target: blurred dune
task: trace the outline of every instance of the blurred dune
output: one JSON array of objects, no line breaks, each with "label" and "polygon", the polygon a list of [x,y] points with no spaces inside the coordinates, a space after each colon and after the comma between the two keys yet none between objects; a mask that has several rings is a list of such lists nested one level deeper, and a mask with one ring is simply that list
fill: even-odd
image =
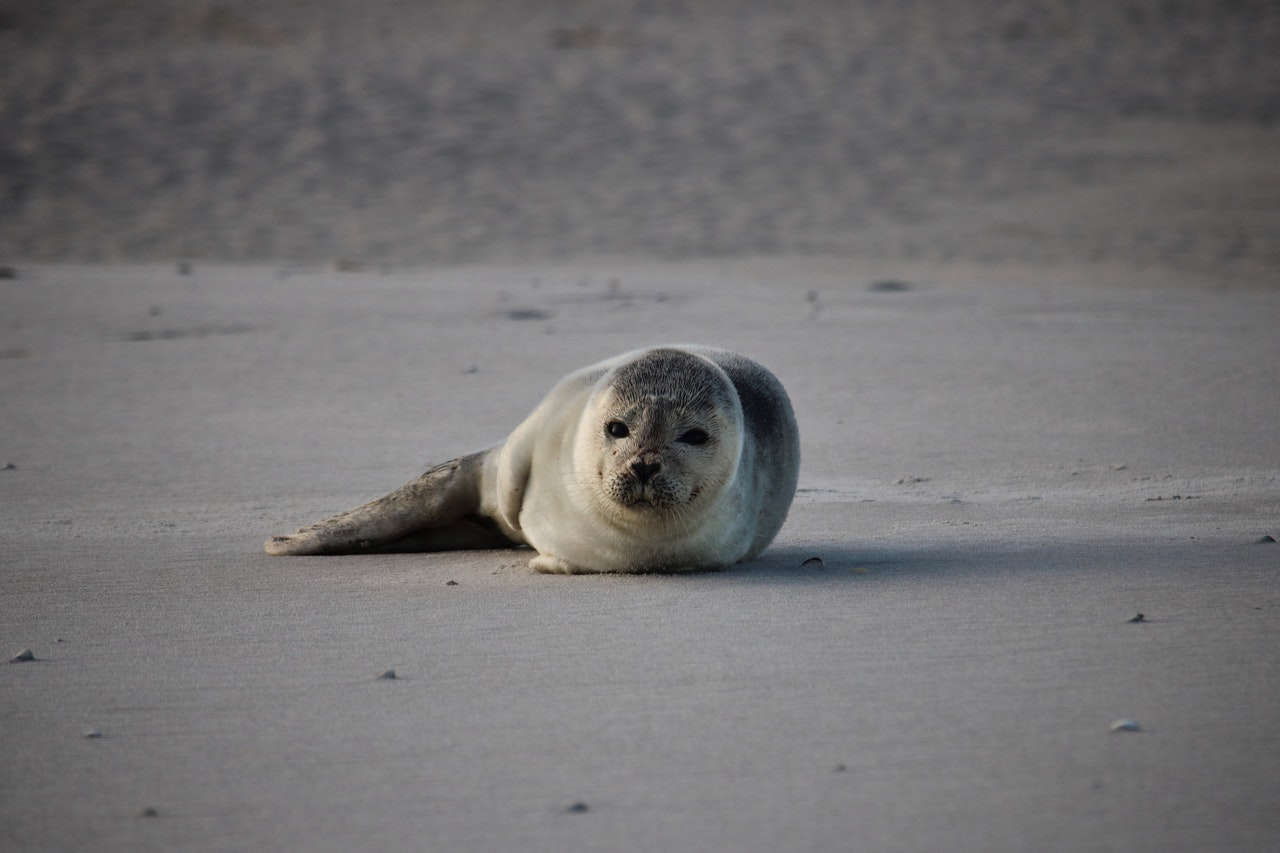
[{"label": "blurred dune", "polygon": [[619,254],[664,258],[758,254],[852,254],[913,259],[1045,262],[1076,260],[1168,265],[1247,278],[1280,270],[1280,9],[1274,2],[1053,2],[810,0],[781,7],[764,2],[510,3],[476,0],[420,4],[390,0],[302,2],[3,2],[0,12],[0,256],[41,260],[278,259],[410,263]]}]

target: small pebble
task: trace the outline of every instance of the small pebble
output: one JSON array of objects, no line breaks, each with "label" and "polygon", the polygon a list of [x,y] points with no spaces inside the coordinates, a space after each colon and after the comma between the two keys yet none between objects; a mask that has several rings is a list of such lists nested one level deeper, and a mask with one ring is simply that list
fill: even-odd
[{"label": "small pebble", "polygon": [[82,734],[84,738],[91,739],[100,739],[103,737],[103,733],[97,728],[89,728],[84,730]]},{"label": "small pebble", "polygon": [[1276,543],[1277,540],[1271,535],[1264,535],[1257,540],[1255,544],[1263,544]]},{"label": "small pebble", "polygon": [[834,766],[833,771],[838,773],[842,773],[847,771],[847,765],[841,763]]},{"label": "small pebble", "polygon": [[18,277],[16,268],[5,265],[0,267],[0,279],[15,279]]},{"label": "small pebble", "polygon": [[446,582],[446,585],[451,586],[455,586],[459,583],[455,580],[450,580]]},{"label": "small pebble", "polygon": [[547,312],[539,309],[531,308],[519,308],[503,312],[507,319],[518,321],[543,320],[550,319],[551,315]]},{"label": "small pebble", "polygon": [[1126,621],[1129,623],[1142,623],[1146,621],[1144,613],[1139,612],[1133,617]]},{"label": "small pebble", "polygon": [[177,272],[181,275],[190,275],[192,271],[192,266],[190,262],[186,261],[182,261],[177,264]]},{"label": "small pebble", "polygon": [[872,292],[904,292],[911,289],[911,284],[903,281],[890,279],[876,281],[869,285],[868,290]]},{"label": "small pebble", "polygon": [[1124,718],[1126,719],[1117,719],[1110,724],[1110,729],[1112,732],[1123,731],[1130,731],[1132,732],[1141,731],[1141,724],[1136,720]]},{"label": "small pebble", "polygon": [[803,567],[813,567],[820,568],[824,566],[824,562],[820,556],[813,556],[803,561],[801,565]]},{"label": "small pebble", "polygon": [[153,807],[147,807],[141,811],[139,816],[145,818],[154,818],[159,816],[158,810]]},{"label": "small pebble", "polygon": [[15,663],[33,661],[37,659],[31,649],[27,648],[20,651],[20,652],[9,659],[9,663]]},{"label": "small pebble", "polygon": [[396,671],[393,669],[388,669],[378,676],[378,680],[396,680],[398,677]]},{"label": "small pebble", "polygon": [[9,462],[4,465],[3,470],[8,471],[17,470],[16,464]]},{"label": "small pebble", "polygon": [[584,813],[589,811],[589,806],[585,802],[579,801],[566,807],[565,811],[569,813]]}]

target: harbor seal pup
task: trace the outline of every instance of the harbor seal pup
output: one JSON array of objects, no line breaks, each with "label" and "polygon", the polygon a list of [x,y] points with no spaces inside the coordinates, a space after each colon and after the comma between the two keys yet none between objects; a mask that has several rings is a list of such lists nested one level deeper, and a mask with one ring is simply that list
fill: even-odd
[{"label": "harbor seal pup", "polygon": [[716,570],[756,556],[771,542],[784,521],[795,492],[799,460],[798,430],[789,399],[777,378],[757,362],[728,351],[698,346],[664,346],[629,352],[578,370],[561,379],[501,445],[439,465],[382,498],[284,536],[273,537],[264,545],[268,554],[293,555],[438,550],[529,545],[538,553],[529,563],[535,571],[564,573]]}]

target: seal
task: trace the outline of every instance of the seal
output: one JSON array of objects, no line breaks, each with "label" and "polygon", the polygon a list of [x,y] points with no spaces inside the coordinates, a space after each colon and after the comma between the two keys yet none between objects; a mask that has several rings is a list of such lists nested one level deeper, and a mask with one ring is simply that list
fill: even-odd
[{"label": "seal", "polygon": [[743,355],[710,347],[681,345],[635,350],[575,371],[561,379],[501,445],[440,464],[386,496],[265,543],[267,553],[279,555],[338,554],[529,546],[537,552],[528,565],[537,571],[558,573],[684,571],[720,569],[756,556],[768,546],[782,525],[795,493],[800,455],[797,422],[783,386],[770,371]]}]

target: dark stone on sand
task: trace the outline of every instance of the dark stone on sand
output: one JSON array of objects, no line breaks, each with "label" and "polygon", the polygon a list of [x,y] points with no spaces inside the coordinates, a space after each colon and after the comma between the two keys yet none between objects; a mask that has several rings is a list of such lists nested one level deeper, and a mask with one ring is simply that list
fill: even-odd
[{"label": "dark stone on sand", "polygon": [[885,293],[890,292],[904,292],[912,289],[912,285],[905,281],[890,279],[874,281],[868,288],[869,291]]},{"label": "dark stone on sand", "polygon": [[20,651],[20,652],[9,659],[9,663],[15,663],[35,661],[36,657],[31,649],[27,648]]},{"label": "dark stone on sand", "polygon": [[814,556],[804,560],[800,566],[805,567],[820,568],[824,566],[824,562],[820,556]]},{"label": "dark stone on sand", "polygon": [[537,309],[513,309],[508,311],[504,312],[506,318],[515,321],[546,320],[552,316],[547,312]]},{"label": "dark stone on sand", "polygon": [[177,272],[181,275],[190,275],[192,271],[192,266],[190,262],[182,261],[177,264]]},{"label": "dark stone on sand", "polygon": [[459,583],[455,580],[450,580],[446,582],[446,585],[451,586],[455,586]]},{"label": "dark stone on sand", "polygon": [[83,737],[87,739],[99,739],[103,738],[103,734],[98,728],[88,728],[83,733]]},{"label": "dark stone on sand", "polygon": [[839,763],[833,768],[833,772],[842,773],[847,771],[847,767],[844,763]]},{"label": "dark stone on sand", "polygon": [[1140,612],[1133,617],[1127,620],[1128,623],[1142,623],[1146,621],[1145,615]]},{"label": "dark stone on sand", "polygon": [[573,803],[565,808],[565,812],[570,813],[583,813],[588,812],[590,808],[588,804],[581,801]]},{"label": "dark stone on sand", "polygon": [[9,471],[16,470],[17,468],[16,464],[9,462],[4,465],[3,470]]},{"label": "dark stone on sand", "polygon": [[3,265],[0,268],[0,279],[5,279],[10,280],[18,278],[17,269],[11,266]]},{"label": "dark stone on sand", "polygon": [[153,807],[147,807],[141,811],[139,816],[145,818],[155,818],[159,816],[158,810]]},{"label": "dark stone on sand", "polygon": [[551,47],[557,50],[589,49],[605,45],[617,39],[594,25],[582,25],[584,26],[554,28],[548,35],[548,40]]},{"label": "dark stone on sand", "polygon": [[388,669],[378,676],[378,680],[394,680],[398,679],[397,672],[393,669]]},{"label": "dark stone on sand", "polygon": [[1276,543],[1277,540],[1271,535],[1264,535],[1257,540],[1256,540],[1255,544],[1271,544]]}]

